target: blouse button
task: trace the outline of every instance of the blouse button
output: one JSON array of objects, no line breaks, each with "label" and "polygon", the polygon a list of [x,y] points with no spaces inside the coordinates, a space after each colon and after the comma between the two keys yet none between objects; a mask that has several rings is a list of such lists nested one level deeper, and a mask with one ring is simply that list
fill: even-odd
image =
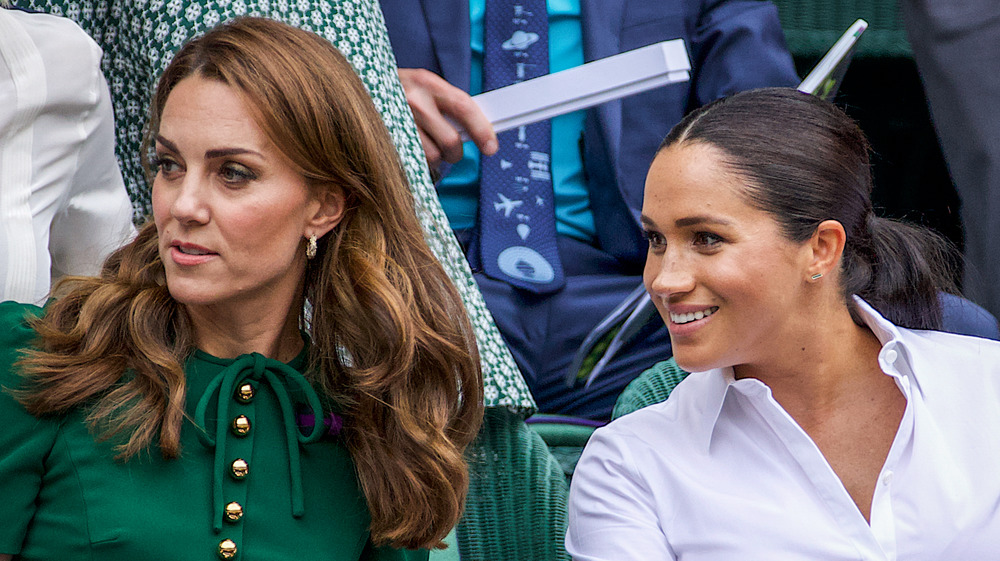
[{"label": "blouse button", "polygon": [[245,478],[248,474],[248,470],[249,468],[248,464],[244,459],[238,458],[232,462],[231,469],[232,476],[236,479],[241,479]]},{"label": "blouse button", "polygon": [[236,393],[236,399],[240,402],[245,404],[250,403],[253,399],[255,394],[255,390],[252,384],[248,383],[243,383],[245,384],[240,385]]},{"label": "blouse button", "polygon": [[890,485],[892,481],[894,476],[893,471],[889,470],[882,474],[882,484],[886,486]]},{"label": "blouse button", "polygon": [[240,437],[245,436],[250,432],[251,428],[250,420],[244,415],[240,415],[233,420],[232,425],[232,430],[235,435]]},{"label": "blouse button", "polygon": [[236,558],[237,548],[236,543],[230,539],[224,539],[219,543],[217,552],[220,558],[226,560]]},{"label": "blouse button", "polygon": [[225,512],[224,512],[226,520],[233,523],[238,522],[242,518],[243,514],[243,507],[239,503],[235,502],[229,502],[225,507]]}]

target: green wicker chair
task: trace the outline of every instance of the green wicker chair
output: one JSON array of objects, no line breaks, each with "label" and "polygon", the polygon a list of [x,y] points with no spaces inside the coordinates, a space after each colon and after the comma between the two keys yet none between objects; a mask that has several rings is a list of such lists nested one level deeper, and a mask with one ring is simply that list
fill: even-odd
[{"label": "green wicker chair", "polygon": [[547,445],[552,456],[557,460],[569,482],[580,456],[590,437],[596,428],[605,423],[574,417],[549,414],[536,414],[525,420],[529,427],[540,436]]},{"label": "green wicker chair", "polygon": [[518,415],[505,408],[488,409],[478,437],[467,453],[470,466],[470,496],[465,513],[457,528],[459,551],[462,561],[499,561],[503,560],[560,561],[570,559],[564,548],[567,519],[568,486],[561,467],[552,456],[542,438],[525,424]]},{"label": "green wicker chair", "polygon": [[912,57],[902,19],[896,0],[774,0],[790,51],[796,58],[817,58],[823,55],[855,19],[864,19],[870,24],[855,53],[856,57]]},{"label": "green wicker chair", "polygon": [[686,378],[688,373],[680,368],[672,358],[666,361],[660,362],[642,373],[627,386],[617,400],[611,417],[615,419],[642,408],[666,400],[676,385]]}]

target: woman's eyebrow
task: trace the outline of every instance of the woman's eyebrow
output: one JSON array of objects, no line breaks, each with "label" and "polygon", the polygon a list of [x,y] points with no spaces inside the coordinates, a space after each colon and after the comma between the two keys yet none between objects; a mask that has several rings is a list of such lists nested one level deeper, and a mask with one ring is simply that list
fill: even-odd
[{"label": "woman's eyebrow", "polygon": [[675,226],[683,228],[697,225],[706,224],[722,225],[724,226],[733,224],[731,222],[725,219],[706,215],[696,215],[696,216],[681,218],[675,221]]},{"label": "woman's eyebrow", "polygon": [[253,150],[241,148],[225,148],[221,149],[215,149],[206,151],[205,155],[206,159],[210,159],[228,156],[246,154],[252,154],[257,156],[263,158],[263,155]]}]

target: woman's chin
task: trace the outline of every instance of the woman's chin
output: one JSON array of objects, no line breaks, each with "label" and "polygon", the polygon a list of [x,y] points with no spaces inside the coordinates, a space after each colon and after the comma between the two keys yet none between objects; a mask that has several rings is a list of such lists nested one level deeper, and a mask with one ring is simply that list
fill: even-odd
[{"label": "woman's chin", "polygon": [[707,354],[698,349],[687,349],[682,346],[673,347],[673,358],[679,367],[688,372],[700,372],[710,370],[719,367],[719,357],[714,354]]}]

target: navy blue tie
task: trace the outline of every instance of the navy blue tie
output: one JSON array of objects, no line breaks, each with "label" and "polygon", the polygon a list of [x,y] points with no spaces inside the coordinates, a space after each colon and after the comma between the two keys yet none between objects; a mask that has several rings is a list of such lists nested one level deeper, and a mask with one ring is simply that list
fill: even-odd
[{"label": "navy blue tie", "polygon": [[[551,293],[562,288],[565,282],[556,242],[555,210],[550,167],[551,124],[545,121],[498,133],[499,149],[495,156],[482,158],[479,209],[480,247],[484,272],[489,276],[534,293]],[[545,0],[488,0],[486,4],[484,41],[483,90],[488,91],[548,73],[548,18]]]}]

